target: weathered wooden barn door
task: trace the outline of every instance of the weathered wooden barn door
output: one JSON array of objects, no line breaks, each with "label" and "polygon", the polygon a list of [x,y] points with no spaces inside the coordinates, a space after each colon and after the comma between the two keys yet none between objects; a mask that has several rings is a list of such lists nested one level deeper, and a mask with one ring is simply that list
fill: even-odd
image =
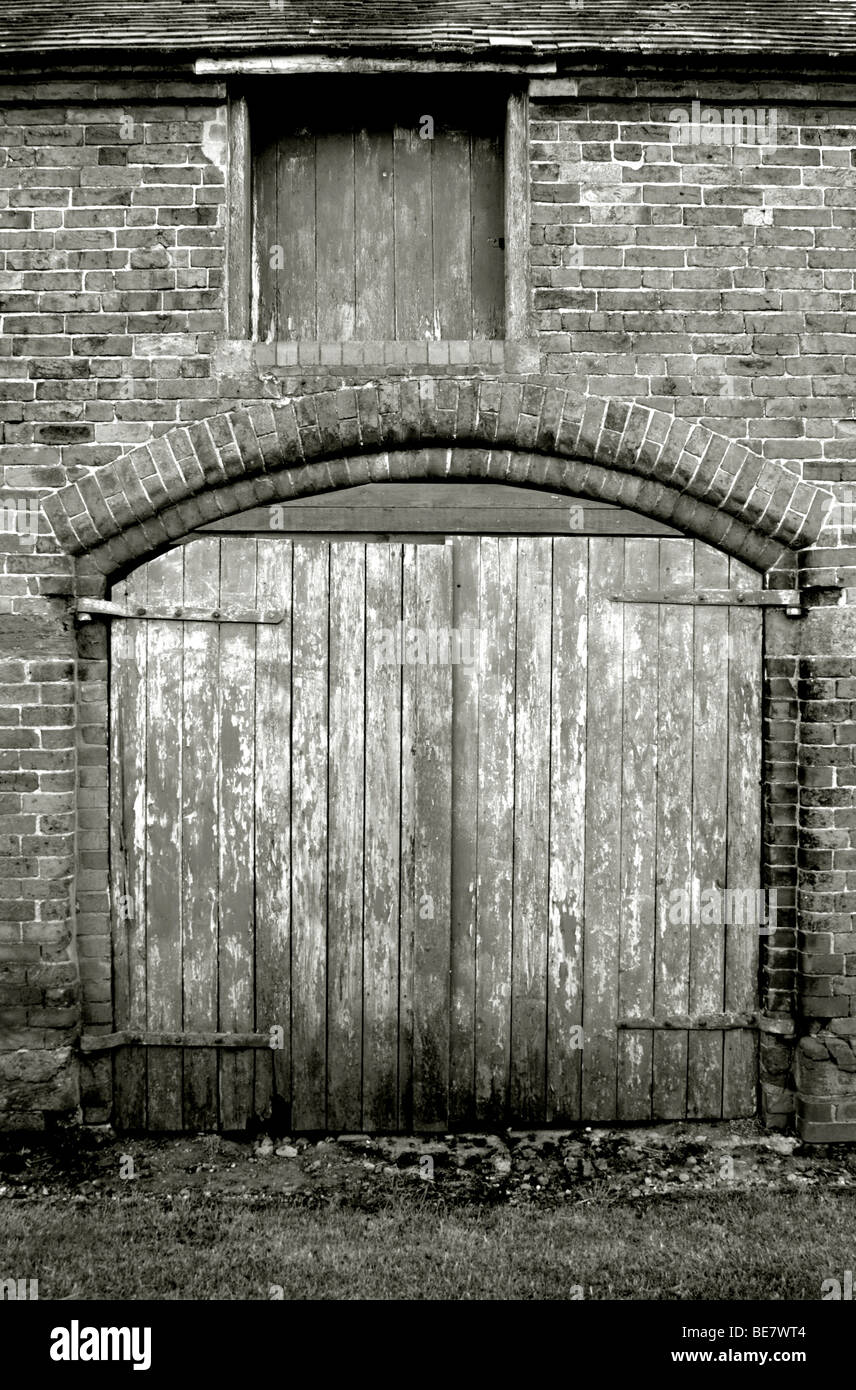
[{"label": "weathered wooden barn door", "polygon": [[[115,1122],[128,1128],[239,1127],[268,1117],[276,1101],[293,1129],[409,1128],[744,1115],[755,1112],[755,1032],[738,1023],[757,1008],[758,924],[709,920],[698,904],[711,889],[753,890],[759,885],[761,616],[757,609],[615,602],[626,589],[757,587],[751,570],[653,523],[637,536],[639,519],[606,507],[567,534],[457,534],[440,543],[210,533],[148,563],[114,588],[113,600],[149,616],[114,620],[112,643],[112,781],[115,1032],[136,1039],[114,1050]],[[191,608],[221,614],[219,623],[186,616]],[[550,525],[568,524],[567,498]],[[181,608],[182,620],[154,616]],[[276,609],[282,622],[256,621]]]}]

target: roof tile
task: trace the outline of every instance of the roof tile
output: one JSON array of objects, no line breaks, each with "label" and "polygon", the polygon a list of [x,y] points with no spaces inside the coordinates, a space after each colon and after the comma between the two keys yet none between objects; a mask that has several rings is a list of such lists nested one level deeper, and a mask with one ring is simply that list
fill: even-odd
[{"label": "roof tile", "polygon": [[652,3],[629,3],[625,0],[240,0],[24,0],[5,0],[0,15],[0,52],[53,54],[105,50],[121,52],[267,53],[297,51],[420,51],[482,54],[495,60],[504,50],[527,56],[558,56],[597,52],[637,54],[718,53],[733,55],[808,53],[830,55],[856,53],[856,0],[822,0],[818,3],[775,0],[656,0]]}]

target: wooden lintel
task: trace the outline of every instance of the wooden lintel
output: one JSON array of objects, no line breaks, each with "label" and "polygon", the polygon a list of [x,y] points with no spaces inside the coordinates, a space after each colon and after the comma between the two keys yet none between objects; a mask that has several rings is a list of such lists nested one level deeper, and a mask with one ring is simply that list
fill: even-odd
[{"label": "wooden lintel", "polygon": [[271,1048],[271,1033],[140,1032],[126,1030],[118,1032],[99,1035],[85,1035],[80,1038],[80,1050],[85,1053],[103,1052],[127,1046],[156,1047],[236,1049],[243,1048]]},{"label": "wooden lintel", "polygon": [[515,74],[526,76],[555,74],[556,61],[503,61],[496,58],[451,59],[447,61],[414,56],[410,58],[385,58],[368,56],[338,57],[307,53],[307,54],[260,57],[198,58],[193,68],[197,76],[264,75],[288,75],[325,73],[356,74],[382,74],[386,73],[425,74],[463,73],[471,75],[482,73]]},{"label": "wooden lintel", "polygon": [[617,1027],[621,1031],[641,1030],[646,1031],[728,1031],[749,1029],[753,1030],[758,1028],[758,1016],[754,1013],[724,1013],[692,1017],[685,1015],[675,1015],[658,1018],[627,1018],[619,1020]]}]

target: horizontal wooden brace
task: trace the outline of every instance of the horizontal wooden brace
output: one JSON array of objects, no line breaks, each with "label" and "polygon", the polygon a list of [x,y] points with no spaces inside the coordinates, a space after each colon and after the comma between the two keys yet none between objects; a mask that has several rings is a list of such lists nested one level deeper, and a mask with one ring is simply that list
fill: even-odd
[{"label": "horizontal wooden brace", "polygon": [[802,614],[804,606],[804,596],[797,590],[740,590],[672,589],[658,590],[641,588],[628,590],[611,596],[612,601],[624,603],[673,604],[679,605],[742,607],[784,607],[791,613]]},{"label": "horizontal wooden brace", "polygon": [[81,622],[90,621],[93,617],[129,619],[147,621],[176,621],[230,623],[242,623],[260,625],[277,625],[283,621],[285,610],[241,610],[229,608],[213,609],[190,607],[177,607],[169,609],[150,609],[144,606],[128,607],[105,600],[81,599],[75,604],[75,612]]},{"label": "horizontal wooden brace", "polygon": [[757,1030],[759,1026],[757,1013],[722,1013],[692,1017],[687,1015],[674,1015],[657,1018],[627,1018],[619,1020],[617,1026],[620,1031],[640,1030],[647,1031],[712,1031]]},{"label": "horizontal wooden brace", "polygon": [[81,1052],[92,1053],[112,1050],[124,1046],[231,1049],[248,1048],[271,1048],[272,1033],[178,1032],[140,1032],[127,1030],[113,1033],[98,1035],[83,1035],[80,1039]]}]

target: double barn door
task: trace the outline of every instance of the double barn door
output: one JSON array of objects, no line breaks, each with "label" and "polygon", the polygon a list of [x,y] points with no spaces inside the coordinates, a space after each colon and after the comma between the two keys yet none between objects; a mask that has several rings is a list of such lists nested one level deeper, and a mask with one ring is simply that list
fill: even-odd
[{"label": "double barn door", "polygon": [[[615,602],[625,586],[753,587],[751,570],[683,537],[461,535],[435,543],[202,536],[146,564],[112,591],[130,609],[280,610],[281,623],[116,619],[112,639],[112,755],[114,1027],[148,1039],[114,1052],[114,1118],[123,1127],[239,1129],[278,1110],[295,1130],[414,1129],[753,1114],[755,1107],[755,1033],[663,1028],[664,1020],[756,1009],[758,932],[750,926],[695,923],[674,910],[675,891],[757,886],[760,848],[760,615],[754,610]],[[233,1035],[227,1047],[206,1045],[213,1032]]]}]

